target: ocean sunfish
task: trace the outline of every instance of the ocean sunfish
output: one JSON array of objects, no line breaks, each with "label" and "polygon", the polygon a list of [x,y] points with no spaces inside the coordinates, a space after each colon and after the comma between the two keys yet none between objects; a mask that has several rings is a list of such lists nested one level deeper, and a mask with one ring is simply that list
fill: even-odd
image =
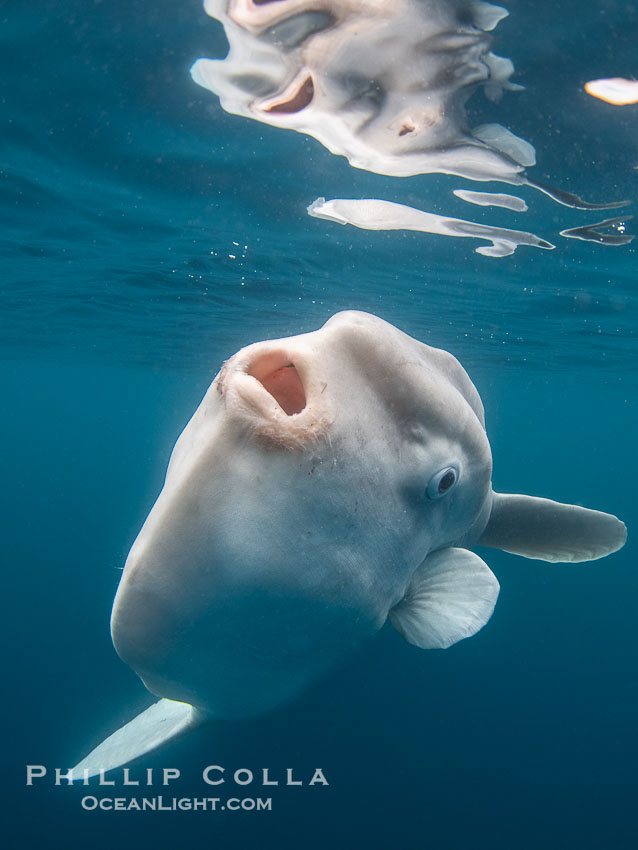
[{"label": "ocean sunfish", "polygon": [[624,546],[626,526],[612,515],[530,496],[494,493],[491,486],[492,462],[480,397],[465,371],[451,354],[421,343],[374,315],[350,311],[336,314],[318,331],[249,345],[227,360],[174,447],[163,488],[128,556],[112,611],[111,630],[116,651],[160,700],[110,736],[73,769],[76,779],[118,767],[205,722],[259,715],[292,698],[366,638],[377,633],[388,619],[409,642],[423,648],[445,648],[476,633],[490,618],[500,589],[494,574],[470,547],[480,544],[547,561],[581,561],[600,558]]},{"label": "ocean sunfish", "polygon": [[529,176],[526,169],[536,164],[534,146],[497,122],[469,128],[466,101],[480,88],[489,100],[498,100],[504,91],[523,88],[509,79],[515,70],[510,59],[492,53],[492,32],[509,13],[504,7],[477,0],[253,0],[203,0],[206,13],[222,23],[230,48],[225,59],[199,58],[190,70],[195,83],[217,95],[225,111],[274,126],[311,135],[333,154],[345,156],[352,166],[376,173],[398,177],[435,173],[451,174],[477,181],[495,181],[538,189],[562,205],[582,209],[604,209],[627,205],[626,201],[592,204],[572,193],[543,185]]}]

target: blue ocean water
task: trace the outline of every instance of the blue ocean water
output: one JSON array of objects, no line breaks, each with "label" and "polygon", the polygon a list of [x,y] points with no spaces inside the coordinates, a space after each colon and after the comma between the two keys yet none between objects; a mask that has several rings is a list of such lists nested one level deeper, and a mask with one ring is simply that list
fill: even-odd
[{"label": "blue ocean water", "polygon": [[[636,522],[636,250],[562,239],[557,231],[599,220],[608,214],[571,210],[527,189],[528,213],[470,207],[450,194],[453,188],[503,190],[441,175],[396,179],[356,170],[309,138],[226,114],[212,95],[194,86],[187,71],[196,57],[225,55],[224,33],[195,0],[181,2],[36,0],[0,5],[3,135],[0,162],[3,489],[5,752],[3,825],[8,847],[168,847],[186,841],[205,847],[389,847],[408,842],[422,848],[631,848],[636,836],[636,578],[633,533]],[[273,812],[87,812],[79,804],[86,789],[24,784],[26,763],[65,768],[148,703],[144,688],[113,652],[107,625],[124,558],[159,490],[172,446],[223,360],[250,341],[313,330],[344,307],[370,311],[459,358],[483,395],[499,490],[532,493],[614,512],[629,525],[628,546],[606,560],[578,565],[550,565],[483,550],[503,589],[494,616],[479,635],[444,652],[423,652],[405,643],[391,628],[292,704],[258,720],[204,729],[145,760],[143,766],[180,768],[183,779],[166,796],[210,796],[200,774],[207,764],[308,777],[320,765],[330,786],[239,789],[239,796],[273,796]],[[638,6],[629,2],[528,4],[515,0],[497,32],[496,51],[512,58],[524,89],[492,105],[478,93],[467,103],[473,122],[499,120],[538,149],[534,177],[593,200],[637,199],[638,106],[612,108],[581,91],[586,79],[637,74]],[[475,255],[476,241],[402,232],[366,232],[307,217],[306,206],[317,197],[382,197],[441,213],[530,230],[558,245],[554,252],[523,248],[501,261]]]}]

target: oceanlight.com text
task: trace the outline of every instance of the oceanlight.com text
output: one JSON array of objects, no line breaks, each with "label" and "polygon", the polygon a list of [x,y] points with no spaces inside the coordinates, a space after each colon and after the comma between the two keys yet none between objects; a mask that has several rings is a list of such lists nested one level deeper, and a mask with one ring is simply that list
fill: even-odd
[{"label": "oceanlight.com text", "polygon": [[81,798],[81,805],[84,810],[89,811],[200,811],[214,812],[227,811],[233,812],[238,811],[272,811],[272,798],[254,798],[250,797],[221,799],[223,798],[187,797],[180,798],[159,796],[151,797],[144,797],[120,798],[106,797],[100,798],[89,795]]}]

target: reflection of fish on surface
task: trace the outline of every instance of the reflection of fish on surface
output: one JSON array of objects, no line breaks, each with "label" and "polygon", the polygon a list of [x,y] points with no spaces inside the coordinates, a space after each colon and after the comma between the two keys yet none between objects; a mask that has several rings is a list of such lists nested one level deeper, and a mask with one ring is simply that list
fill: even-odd
[{"label": "reflection of fish on surface", "polygon": [[592,242],[608,246],[621,246],[631,243],[636,236],[627,232],[627,222],[633,219],[633,215],[620,218],[613,218],[583,226],[566,229],[560,232],[561,236]]},{"label": "reflection of fish on surface", "polygon": [[318,198],[308,208],[308,213],[314,217],[335,221],[341,224],[351,224],[361,229],[376,230],[409,230],[460,237],[471,237],[491,241],[493,246],[483,246],[476,248],[476,252],[485,256],[502,257],[513,254],[517,246],[524,245],[552,250],[555,246],[531,233],[472,222],[455,218],[441,216],[404,205],[377,199],[335,199],[327,201],[323,198]]},{"label": "reflection of fish on surface", "polygon": [[518,212],[525,212],[528,208],[527,204],[520,198],[511,195],[480,192],[465,190],[453,190],[453,194],[465,201],[481,206],[494,206],[512,210]]},{"label": "reflection of fish on surface", "polygon": [[584,87],[587,93],[612,105],[629,105],[638,103],[638,80],[630,80],[622,78],[608,78],[594,80],[587,82]]},{"label": "reflection of fish on surface", "polygon": [[445,648],[476,633],[491,617],[500,586],[489,568],[470,548],[478,543],[528,557],[554,561],[581,561],[603,557],[625,544],[625,526],[612,515],[529,496],[494,493],[491,486],[492,462],[480,397],[465,371],[452,355],[417,341],[373,315],[349,311],[332,317],[319,331],[247,346],[226,362],[174,448],[163,489],[130,552],[113,607],[112,634],[117,651],[161,700],[109,737],[73,769],[78,779],[119,766],[206,722],[258,715],[292,698],[389,621],[410,642],[422,648]]},{"label": "reflection of fish on surface", "polygon": [[[404,205],[379,199],[332,199],[318,198],[306,209],[312,217],[334,221],[343,225],[350,224],[362,229],[375,230],[409,230],[458,237],[468,237],[489,240],[493,245],[479,247],[474,250],[483,256],[504,257],[513,254],[518,246],[537,247],[548,250],[556,248],[553,244],[529,232],[483,224],[431,213]],[[635,236],[627,231],[627,222],[631,221],[634,216],[625,216],[583,226],[562,230],[559,235],[608,246],[622,246],[632,242]],[[514,210],[527,210],[526,206],[520,199],[507,195],[496,195],[455,190],[455,194],[470,202],[488,206],[501,206]]]},{"label": "reflection of fish on surface", "polygon": [[452,174],[478,181],[494,180],[539,189],[564,205],[580,208],[611,208],[620,204],[588,204],[575,195],[538,184],[527,176],[524,169],[535,163],[534,147],[499,124],[488,124],[468,130],[463,105],[478,86],[493,100],[505,89],[521,88],[510,81],[513,63],[492,53],[490,32],[509,13],[504,8],[475,0],[320,0],[204,0],[207,13],[222,22],[231,48],[225,60],[198,59],[192,70],[194,81],[217,94],[225,111],[312,135],[333,153],[345,156],[353,166],[381,174],[404,176],[436,172]]}]

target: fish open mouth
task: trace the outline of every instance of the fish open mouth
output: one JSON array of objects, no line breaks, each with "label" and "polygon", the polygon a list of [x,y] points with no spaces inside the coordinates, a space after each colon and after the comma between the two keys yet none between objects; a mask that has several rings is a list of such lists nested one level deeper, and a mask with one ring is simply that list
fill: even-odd
[{"label": "fish open mouth", "polygon": [[226,410],[236,425],[241,425],[264,445],[295,450],[300,449],[329,435],[334,422],[334,411],[330,392],[325,392],[332,379],[314,349],[304,344],[287,345],[287,340],[273,340],[248,346],[225,363],[216,380],[216,388]]},{"label": "fish open mouth", "polygon": [[295,79],[287,88],[283,93],[274,99],[262,103],[260,107],[264,112],[272,114],[295,114],[306,108],[312,101],[314,97],[314,83],[311,75],[306,72]]},{"label": "fish open mouth", "polygon": [[273,398],[288,417],[300,413],[306,408],[306,394],[300,376],[294,364],[288,361],[283,352],[271,352],[260,356],[254,360],[246,370],[246,374],[254,377]]}]

